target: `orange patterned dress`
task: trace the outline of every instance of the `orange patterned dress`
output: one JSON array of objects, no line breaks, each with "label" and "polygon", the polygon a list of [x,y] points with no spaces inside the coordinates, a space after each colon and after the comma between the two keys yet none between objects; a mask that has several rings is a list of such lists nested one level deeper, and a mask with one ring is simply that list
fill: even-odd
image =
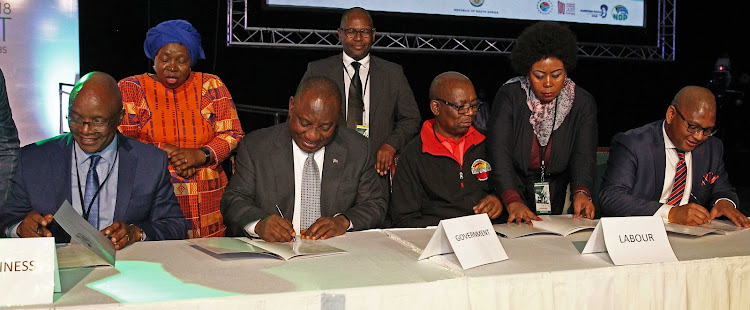
[{"label": "orange patterned dress", "polygon": [[169,89],[148,74],[137,75],[123,79],[118,84],[122,94],[126,115],[118,128],[125,135],[160,148],[166,143],[182,148],[198,148],[204,146],[209,148],[215,161],[212,165],[200,167],[192,177],[186,179],[178,176],[170,163],[169,170],[175,193],[188,224],[188,238],[224,236],[226,229],[220,209],[220,200],[228,181],[220,163],[229,156],[231,151],[236,148],[238,141],[244,136],[232,98],[227,88],[218,77],[210,74],[191,72],[187,80],[176,89]]}]

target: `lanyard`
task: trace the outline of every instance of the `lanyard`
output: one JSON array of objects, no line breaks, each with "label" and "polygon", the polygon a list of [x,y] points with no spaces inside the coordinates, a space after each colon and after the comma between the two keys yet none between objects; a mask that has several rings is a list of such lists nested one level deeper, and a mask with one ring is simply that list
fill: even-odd
[{"label": "lanyard", "polygon": [[557,110],[557,99],[555,99],[554,113],[553,120],[552,129],[550,133],[550,137],[547,144],[548,145],[542,146],[538,140],[539,146],[539,155],[540,165],[541,171],[540,182],[544,182],[545,164],[545,160],[547,152],[547,147],[552,140],[552,132],[554,131],[554,127],[556,122]]},{"label": "lanyard", "polygon": [[[361,94],[363,97],[363,101],[364,99],[364,95],[366,92],[367,85],[369,81],[370,73],[369,68],[368,70],[365,81],[363,84],[363,93]],[[353,78],[353,77],[348,71],[345,64],[344,65],[344,70],[346,74],[350,81],[350,88],[351,86],[351,82]]]},{"label": "lanyard", "polygon": [[[82,212],[82,216],[88,221],[88,220],[93,203],[96,199],[101,190],[106,183],[112,173],[114,167],[119,157],[119,147],[117,147],[114,161],[108,172],[104,182],[98,185],[98,188],[89,204],[87,210],[84,206],[84,201],[83,194],[81,188],[81,184],[77,166],[75,167],[78,186],[78,190],[80,199]],[[76,164],[76,166],[78,162],[77,157],[77,153],[74,147],[74,151],[73,149]]]}]

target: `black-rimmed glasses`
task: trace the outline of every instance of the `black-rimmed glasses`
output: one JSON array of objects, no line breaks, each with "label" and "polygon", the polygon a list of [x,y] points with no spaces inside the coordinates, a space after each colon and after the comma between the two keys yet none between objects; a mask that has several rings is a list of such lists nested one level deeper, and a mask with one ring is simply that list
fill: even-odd
[{"label": "black-rimmed glasses", "polygon": [[354,39],[358,33],[363,38],[370,38],[373,34],[375,30],[375,28],[365,28],[361,29],[347,28],[348,29],[341,28],[337,28],[340,30],[345,33],[346,36],[351,39]]},{"label": "black-rimmed glasses", "polygon": [[445,100],[441,99],[434,99],[453,108],[460,114],[465,114],[469,112],[470,109],[474,112],[475,112],[479,111],[483,103],[484,102],[478,101],[475,104],[459,106],[459,105],[451,103]]},{"label": "black-rimmed glasses", "polygon": [[84,125],[88,125],[93,131],[102,131],[108,127],[112,122],[118,120],[119,114],[109,119],[105,120],[100,120],[84,121],[82,118],[69,116],[66,117],[69,123],[69,127],[78,128],[83,128]]},{"label": "black-rimmed glasses", "polygon": [[690,124],[677,108],[675,105],[672,105],[677,113],[682,119],[685,123],[687,127],[687,131],[692,134],[699,133],[697,132],[702,132],[702,135],[707,136],[711,136],[715,134],[718,130],[719,129],[715,127],[705,128],[695,125]]}]

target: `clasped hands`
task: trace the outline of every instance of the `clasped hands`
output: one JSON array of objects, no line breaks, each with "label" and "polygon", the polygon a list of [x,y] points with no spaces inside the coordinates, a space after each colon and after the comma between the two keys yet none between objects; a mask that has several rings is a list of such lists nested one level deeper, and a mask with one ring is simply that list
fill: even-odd
[{"label": "clasped hands", "polygon": [[180,177],[189,178],[195,174],[197,168],[203,166],[206,160],[205,152],[198,148],[179,148],[176,146],[169,144],[165,144],[162,149],[167,153],[170,164],[174,167],[175,171]]},{"label": "clasped hands", "polygon": [[[120,250],[133,243],[141,240],[142,232],[139,227],[133,225],[129,225],[116,220],[113,224],[105,228],[100,231],[103,235],[108,236],[113,244],[116,250]],[[53,214],[42,215],[36,211],[30,211],[18,227],[16,231],[19,236],[23,238],[32,237],[52,237],[52,233],[46,227],[53,221]]]},{"label": "clasped hands", "polygon": [[668,215],[669,222],[693,226],[705,224],[710,222],[716,218],[721,216],[725,216],[731,220],[736,226],[750,228],[750,220],[738,210],[729,202],[725,200],[719,200],[714,206],[710,212],[708,211],[702,206],[696,203],[691,203],[671,208]]},{"label": "clasped hands", "polygon": [[[292,240],[296,235],[292,223],[287,219],[275,214],[273,214],[259,221],[255,228],[255,232],[264,240],[270,242],[287,242]],[[348,230],[350,223],[346,216],[342,215],[331,217],[319,217],[308,229],[304,229],[300,231],[301,238],[313,240],[322,240],[337,236],[342,235]]]}]

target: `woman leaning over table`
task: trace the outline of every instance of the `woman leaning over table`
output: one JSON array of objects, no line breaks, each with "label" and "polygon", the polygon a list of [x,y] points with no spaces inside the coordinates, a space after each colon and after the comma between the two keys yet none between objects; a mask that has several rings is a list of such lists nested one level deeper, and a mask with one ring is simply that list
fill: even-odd
[{"label": "woman leaning over table", "polygon": [[123,134],[158,147],[167,152],[170,162],[169,169],[175,193],[188,223],[188,238],[224,236],[225,228],[220,210],[220,200],[227,182],[227,177],[220,163],[230,155],[240,139],[244,136],[232,98],[224,83],[215,75],[190,71],[197,59],[205,59],[199,32],[188,22],[183,20],[169,20],[161,23],[148,31],[144,45],[145,55],[154,61],[154,72],[128,77],[119,82],[126,114],[118,128]]},{"label": "woman leaning over table", "polygon": [[[561,214],[565,203],[566,191],[569,182],[575,218],[582,216],[593,219],[595,210],[590,198],[594,180],[597,140],[596,104],[592,95],[577,85],[568,77],[568,73],[575,68],[577,51],[575,35],[567,27],[555,22],[539,22],[525,29],[518,38],[511,55],[511,63],[518,76],[507,81],[499,90],[493,102],[487,138],[487,145],[493,167],[491,176],[509,216],[509,222],[528,223],[532,220],[541,220],[537,214]],[[536,204],[536,199],[546,199],[539,196],[538,192],[544,193],[550,204],[548,209]],[[549,190],[544,192],[545,183]]]}]

